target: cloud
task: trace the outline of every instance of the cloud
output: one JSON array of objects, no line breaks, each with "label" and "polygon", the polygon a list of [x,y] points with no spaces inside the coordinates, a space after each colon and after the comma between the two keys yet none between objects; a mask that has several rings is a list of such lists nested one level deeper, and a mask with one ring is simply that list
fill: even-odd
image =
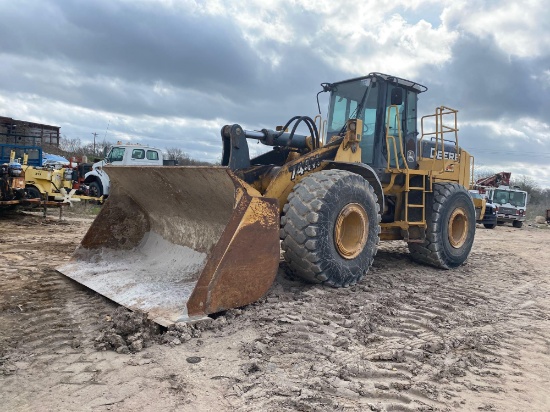
[{"label": "cloud", "polygon": [[[226,123],[241,123],[246,129],[274,128],[296,114],[315,115],[317,108],[315,97],[321,82],[332,82],[380,70],[426,84],[430,90],[420,96],[419,111],[423,114],[431,113],[436,106],[445,105],[459,109],[460,142],[476,156],[476,161],[500,168],[513,167],[533,176],[533,168],[522,168],[526,157],[545,173],[549,159],[529,153],[547,154],[549,90],[550,86],[550,16],[542,0],[519,3],[508,1],[458,0],[444,3],[434,0],[398,0],[391,2],[352,0],[341,3],[330,0],[253,0],[243,1],[207,0],[98,0],[91,2],[41,0],[22,0],[18,2],[1,2],[0,49],[0,115],[58,125],[63,135],[90,140],[94,131],[102,135],[109,123],[108,138],[138,141],[162,147],[179,147],[197,159],[216,160],[221,152],[219,129]],[[322,108],[326,107],[327,95],[321,95]],[[255,152],[262,150],[260,145],[251,144]],[[35,24],[38,15],[42,24]]]},{"label": "cloud", "polygon": [[521,2],[510,0],[489,1],[475,0],[463,0],[453,2],[444,12],[442,18],[445,23],[450,26],[457,26],[466,32],[472,34],[481,39],[491,39],[498,48],[509,56],[515,56],[523,58],[546,56],[550,47],[550,38],[548,34],[550,27],[549,15],[547,11],[547,4],[542,0],[529,0]]}]

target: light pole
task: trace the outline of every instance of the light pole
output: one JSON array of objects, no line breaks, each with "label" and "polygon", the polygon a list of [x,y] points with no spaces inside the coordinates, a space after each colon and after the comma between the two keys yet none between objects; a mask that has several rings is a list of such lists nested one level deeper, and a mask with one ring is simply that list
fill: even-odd
[{"label": "light pole", "polygon": [[96,135],[97,137],[98,133],[94,132],[92,133],[94,137],[93,144],[93,151],[95,157],[96,155]]}]

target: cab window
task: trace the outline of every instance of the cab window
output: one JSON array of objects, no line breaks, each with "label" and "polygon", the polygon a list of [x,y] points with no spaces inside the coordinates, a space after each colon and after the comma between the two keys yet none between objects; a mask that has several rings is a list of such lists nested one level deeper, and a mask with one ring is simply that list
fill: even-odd
[{"label": "cab window", "polygon": [[132,154],[132,158],[135,159],[144,159],[145,155],[145,151],[142,149],[133,149]]},{"label": "cab window", "polygon": [[146,155],[148,160],[157,160],[159,159],[159,155],[157,151],[149,150],[147,150],[147,155]]},{"label": "cab window", "polygon": [[413,133],[417,133],[417,102],[418,98],[417,93],[411,91],[407,91],[406,119],[406,130],[407,134]]}]

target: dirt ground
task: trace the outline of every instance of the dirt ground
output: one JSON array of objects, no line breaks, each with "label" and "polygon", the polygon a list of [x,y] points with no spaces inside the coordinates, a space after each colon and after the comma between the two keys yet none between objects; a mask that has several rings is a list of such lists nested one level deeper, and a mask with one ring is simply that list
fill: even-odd
[{"label": "dirt ground", "polygon": [[466,264],[456,270],[444,271],[413,263],[403,242],[383,242],[368,277],[354,288],[338,289],[307,285],[288,277],[281,268],[270,293],[258,303],[222,314],[205,327],[196,328],[183,340],[179,334],[165,334],[161,341],[131,355],[96,349],[101,330],[111,321],[116,305],[57,273],[54,269],[69,258],[90,224],[91,218],[67,216],[65,221],[22,213],[0,217],[0,411],[233,411],[282,411],[404,411],[423,410],[452,411],[549,411],[550,403],[550,229],[526,225],[520,230],[505,225],[489,231],[478,225],[474,248]]}]

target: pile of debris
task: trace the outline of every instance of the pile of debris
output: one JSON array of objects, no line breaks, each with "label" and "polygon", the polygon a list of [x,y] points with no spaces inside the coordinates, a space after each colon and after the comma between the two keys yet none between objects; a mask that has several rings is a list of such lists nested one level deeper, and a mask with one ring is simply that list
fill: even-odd
[{"label": "pile of debris", "polygon": [[155,343],[169,345],[173,347],[184,343],[194,338],[200,338],[203,331],[212,330],[220,330],[235,317],[240,315],[242,311],[238,309],[227,311],[223,316],[219,316],[215,319],[208,318],[194,324],[180,323],[164,328],[147,318],[147,313],[138,310],[133,312],[121,306],[116,309],[111,316],[105,318],[106,325],[101,332],[95,339],[94,347],[98,350],[112,350],[124,354],[139,352]]},{"label": "pile of debris", "polygon": [[114,350],[118,353],[129,353],[138,352],[147,347],[157,340],[160,333],[160,327],[155,323],[147,319],[147,313],[140,311],[136,311],[132,312],[123,307],[119,307],[113,312],[112,316],[107,316],[105,320],[108,324],[95,340],[95,348],[99,350]]}]

